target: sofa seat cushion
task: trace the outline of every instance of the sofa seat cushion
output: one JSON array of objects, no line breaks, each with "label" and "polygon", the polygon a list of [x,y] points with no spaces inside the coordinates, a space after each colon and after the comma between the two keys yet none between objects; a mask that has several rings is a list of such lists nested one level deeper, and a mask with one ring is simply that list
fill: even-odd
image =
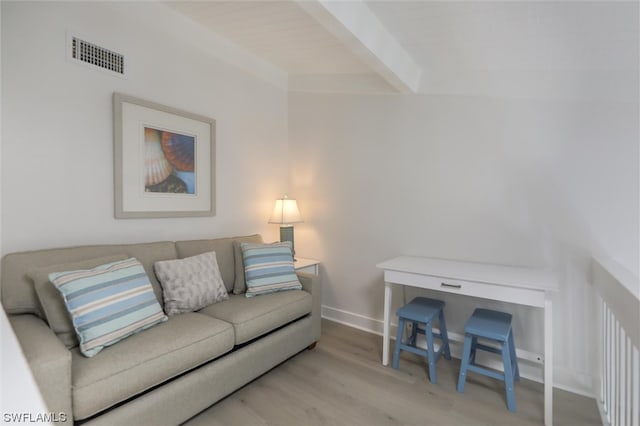
[{"label": "sofa seat cushion", "polygon": [[202,309],[200,313],[231,323],[235,331],[235,344],[241,344],[247,342],[279,327],[310,313],[312,309],[312,295],[304,290],[292,290],[288,291],[268,294],[247,298],[243,295],[230,295],[229,300],[223,301]]},{"label": "sofa seat cushion", "polygon": [[74,418],[85,419],[121,401],[125,400],[180,374],[230,351],[234,345],[234,332],[231,324],[200,313],[186,313],[171,317],[165,322],[143,332],[129,337],[112,346],[106,348],[93,358],[87,358],[80,354],[78,347],[72,350],[72,393]]}]

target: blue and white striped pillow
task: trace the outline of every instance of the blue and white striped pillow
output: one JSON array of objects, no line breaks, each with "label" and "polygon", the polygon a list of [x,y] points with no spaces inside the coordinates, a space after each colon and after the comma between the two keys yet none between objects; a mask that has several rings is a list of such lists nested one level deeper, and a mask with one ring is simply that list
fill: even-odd
[{"label": "blue and white striped pillow", "polygon": [[268,244],[241,243],[245,268],[245,277],[247,290],[245,296],[252,297],[257,295],[302,288],[295,271],[291,246],[291,242]]},{"label": "blue and white striped pillow", "polygon": [[101,265],[89,270],[80,270],[49,273],[49,280],[62,294],[65,304],[72,318],[72,322],[80,342],[80,350],[86,357],[92,357],[105,347],[112,345],[129,336],[166,320],[167,318],[157,300],[144,268],[136,258],[124,260]]}]

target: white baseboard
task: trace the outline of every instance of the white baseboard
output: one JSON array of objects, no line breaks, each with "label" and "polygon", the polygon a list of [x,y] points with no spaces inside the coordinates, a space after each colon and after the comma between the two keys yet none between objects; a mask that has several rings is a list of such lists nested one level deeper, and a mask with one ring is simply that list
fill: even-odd
[{"label": "white baseboard", "polygon": [[[378,320],[351,312],[329,307],[325,305],[322,305],[322,317],[331,321],[346,325],[350,327],[358,329],[382,336],[383,334],[383,321]],[[393,329],[395,330],[397,324],[392,322]]]},{"label": "white baseboard", "polygon": [[[383,321],[347,311],[322,305],[322,318],[342,324],[350,327],[382,336],[383,332]],[[593,392],[580,384],[592,383],[592,377],[587,375],[555,367],[554,372],[554,387],[584,396],[595,398]],[[525,378],[539,383],[543,383],[543,356],[539,354],[516,348],[519,363],[520,375]],[[451,355],[456,358],[461,358],[462,351],[463,335],[449,331],[448,334],[450,342]],[[502,369],[502,363],[490,356],[480,356],[484,353],[478,353],[477,363],[498,370]],[[390,333],[393,340],[397,331],[397,324],[392,320]]]}]

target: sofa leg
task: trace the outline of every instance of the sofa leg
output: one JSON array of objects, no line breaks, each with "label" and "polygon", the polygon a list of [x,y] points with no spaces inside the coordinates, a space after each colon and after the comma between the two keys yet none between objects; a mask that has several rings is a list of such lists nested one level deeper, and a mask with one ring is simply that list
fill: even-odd
[{"label": "sofa leg", "polygon": [[317,342],[314,342],[308,346],[307,349],[309,350],[313,350],[316,346]]}]

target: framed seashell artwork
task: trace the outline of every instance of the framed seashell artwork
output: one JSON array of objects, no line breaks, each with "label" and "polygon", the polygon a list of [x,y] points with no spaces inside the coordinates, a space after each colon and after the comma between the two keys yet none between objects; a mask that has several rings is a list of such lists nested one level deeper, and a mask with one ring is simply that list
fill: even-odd
[{"label": "framed seashell artwork", "polygon": [[128,218],[215,216],[215,119],[191,113],[119,93],[113,94],[114,124],[114,155],[115,218]]}]

